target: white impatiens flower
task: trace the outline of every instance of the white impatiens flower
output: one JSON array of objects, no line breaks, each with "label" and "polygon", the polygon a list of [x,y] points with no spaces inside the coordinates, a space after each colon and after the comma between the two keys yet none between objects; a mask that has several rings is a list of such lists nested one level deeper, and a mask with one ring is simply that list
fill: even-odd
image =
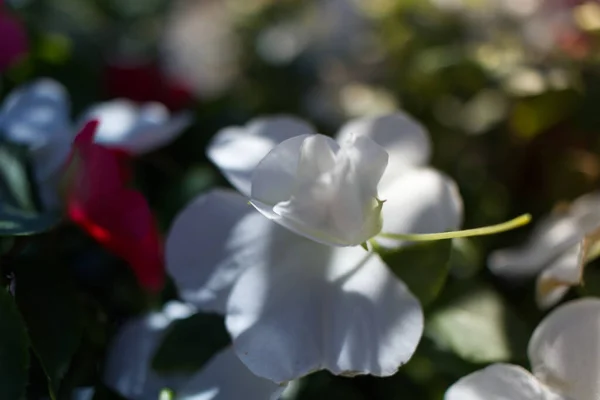
[{"label": "white impatiens flower", "polygon": [[114,147],[122,149],[134,154],[141,154],[155,150],[171,142],[191,124],[192,120],[191,114],[184,111],[173,116],[163,104],[154,102],[138,105],[128,100],[119,99],[94,105],[84,113],[81,121],[85,122],[95,118],[100,122],[94,141],[108,147]]},{"label": "white impatiens flower", "polygon": [[[39,192],[44,205],[48,208],[55,208],[59,206],[57,187],[63,166],[70,152],[73,139],[78,131],[71,122],[69,97],[67,91],[60,83],[48,78],[42,78],[17,88],[7,96],[0,110],[0,139],[28,146],[30,151]],[[148,103],[137,106],[127,100],[115,100],[92,107],[81,119],[81,126],[92,118],[100,120],[99,128],[95,140],[107,146],[119,148],[134,154],[139,154],[155,150],[171,141],[191,124],[191,115],[184,112],[172,116],[163,104],[155,103]]]},{"label": "white impatiens flower", "polygon": [[[439,172],[425,166],[430,155],[430,144],[425,129],[406,115],[401,113],[351,122],[341,129],[336,141],[317,134],[306,124],[287,117],[264,118],[251,122],[245,127],[227,128],[217,134],[208,148],[209,157],[244,195],[228,190],[217,189],[200,196],[183,210],[172,225],[166,243],[167,267],[184,299],[200,309],[223,313],[237,355],[253,373],[278,383],[283,383],[321,369],[347,376],[362,374],[390,376],[412,356],[423,332],[423,314],[419,302],[376,253],[367,251],[359,244],[375,240],[379,246],[399,246],[400,242],[378,237],[376,233],[427,233],[457,229],[462,217],[462,203],[454,182]],[[248,205],[248,196],[259,212]]]},{"label": "white impatiens flower", "polygon": [[382,227],[381,212],[383,202],[377,198],[377,186],[389,160],[385,149],[366,136],[353,137],[341,144],[326,136],[320,135],[304,135],[289,139],[279,144],[258,164],[253,174],[251,195],[252,203],[262,214],[299,234],[324,244],[343,246],[360,245],[379,233]]},{"label": "white impatiens flower", "polygon": [[57,183],[60,170],[69,153],[72,139],[72,128],[69,115],[70,111],[70,105],[67,92],[62,85],[50,79],[40,79],[20,87],[11,92],[5,99],[0,112],[0,138],[9,142],[25,145],[30,149],[34,171],[42,201],[49,207],[55,207],[59,202],[54,188]]},{"label": "white impatiens flower", "polygon": [[175,400],[235,400],[239,399],[260,400],[277,399],[285,387],[255,376],[245,367],[230,347],[218,353],[199,371],[191,374],[161,375],[151,369],[151,365],[153,357],[172,322],[191,316],[194,312],[193,307],[177,302],[168,302],[161,311],[153,312],[129,320],[121,328],[110,344],[105,368],[104,381],[106,385],[129,400],[157,400],[162,389],[168,388],[176,393]]},{"label": "white impatiens flower", "polygon": [[538,326],[531,337],[528,348],[528,354],[531,365],[532,373],[518,366],[509,364],[495,364],[462,378],[448,389],[444,400],[597,400],[600,396],[600,300],[588,298],[569,302],[550,313]]},{"label": "white impatiens flower", "polygon": [[570,287],[581,284],[584,265],[587,259],[590,242],[585,238],[600,228],[600,193],[590,193],[579,198],[572,203],[566,212],[552,214],[539,222],[525,246],[515,248],[498,250],[492,253],[488,260],[488,266],[493,273],[511,278],[517,278],[526,277],[538,274],[536,299],[540,307],[545,308],[555,305],[566,293]]}]

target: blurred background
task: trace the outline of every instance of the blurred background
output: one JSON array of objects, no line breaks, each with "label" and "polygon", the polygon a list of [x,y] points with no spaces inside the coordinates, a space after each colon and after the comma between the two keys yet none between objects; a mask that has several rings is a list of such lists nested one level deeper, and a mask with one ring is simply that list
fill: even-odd
[{"label": "blurred background", "polygon": [[[228,184],[204,156],[206,144],[221,127],[242,124],[257,116],[280,113],[293,114],[309,120],[321,133],[333,135],[346,120],[403,109],[427,126],[434,144],[433,165],[456,179],[465,203],[465,228],[493,224],[530,211],[535,219],[598,187],[600,172],[600,0],[96,0],[5,0],[5,10],[26,25],[30,50],[1,75],[1,97],[15,87],[44,75],[62,82],[71,94],[73,115],[100,101],[121,97],[140,102],[160,101],[173,111],[189,109],[195,114],[194,124],[172,144],[135,160],[136,185],[147,197],[164,231],[186,202],[211,187]],[[323,371],[306,378],[288,395],[288,399],[441,399],[446,388],[457,379],[489,362],[508,361],[527,365],[526,342],[543,313],[535,307],[533,281],[516,284],[495,278],[485,267],[490,250],[522,243],[530,227],[500,235],[456,242],[445,287],[425,308],[432,322],[414,358],[392,378],[336,378]],[[87,331],[63,383],[72,387],[98,385],[106,343],[122,321],[143,308],[143,300],[128,269],[73,227],[61,227],[63,262],[76,276],[88,311]],[[474,314],[472,325],[466,333],[444,311],[454,303]],[[600,275],[593,264],[586,269],[585,284],[571,293],[600,294]],[[45,377],[33,360],[30,398],[46,391]],[[117,395],[100,386],[95,399],[118,399]],[[471,334],[474,339],[466,348],[451,338]],[[177,297],[174,288],[164,298]]]}]

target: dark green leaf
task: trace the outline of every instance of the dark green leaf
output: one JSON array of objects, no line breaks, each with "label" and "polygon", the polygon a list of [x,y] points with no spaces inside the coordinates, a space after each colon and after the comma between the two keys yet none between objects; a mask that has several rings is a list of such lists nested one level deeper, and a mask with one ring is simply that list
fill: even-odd
[{"label": "dark green leaf", "polygon": [[472,277],[482,268],[483,264],[481,255],[478,249],[470,239],[464,238],[452,239],[452,248],[450,260],[450,270],[453,276],[464,279]]},{"label": "dark green leaf", "polygon": [[8,400],[19,400],[24,399],[28,378],[29,357],[27,333],[25,327],[16,307],[13,299],[5,289],[0,288],[0,319],[1,323],[0,334],[0,398]]},{"label": "dark green leaf", "polygon": [[444,285],[448,274],[448,263],[450,258],[451,248],[451,240],[441,240],[439,241],[427,242],[415,244],[395,251],[386,251],[381,253],[382,258],[390,268],[394,274],[406,284],[414,295],[420,300],[423,305],[428,304],[437,297]]},{"label": "dark green leaf", "polygon": [[0,204],[0,236],[8,236],[31,235],[47,231],[51,229],[59,223],[61,219],[60,214],[55,212],[49,212],[41,214],[26,211],[22,211],[7,204]]},{"label": "dark green leaf", "polygon": [[50,263],[44,265],[23,264],[16,268],[15,273],[17,283],[16,290],[16,299],[27,325],[32,346],[47,376],[51,392],[55,394],[62,378],[67,371],[72,357],[80,344],[83,329],[82,310],[75,288],[64,268]]},{"label": "dark green leaf", "polygon": [[198,370],[218,352],[230,343],[229,336],[225,328],[223,317],[215,314],[198,313],[188,318],[174,322],[156,353],[152,363],[153,368],[160,372],[193,372]]},{"label": "dark green leaf", "polygon": [[106,386],[101,383],[95,387],[94,397],[93,395],[93,400],[128,400],[123,397]]},{"label": "dark green leaf", "polygon": [[344,400],[365,400],[368,398],[354,387],[355,379],[350,379],[337,377],[326,371],[319,371],[308,376],[297,382],[296,395],[292,398],[313,399]]}]

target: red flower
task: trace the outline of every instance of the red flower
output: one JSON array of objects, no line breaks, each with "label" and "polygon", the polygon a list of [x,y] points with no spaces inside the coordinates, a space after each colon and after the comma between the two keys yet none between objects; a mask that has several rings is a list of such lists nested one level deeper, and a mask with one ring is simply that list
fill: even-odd
[{"label": "red flower", "polygon": [[165,105],[172,111],[178,111],[188,106],[193,99],[190,90],[183,84],[165,75],[158,66],[152,63],[127,64],[125,63],[113,63],[107,65],[105,71],[105,84],[109,97],[114,98],[126,98],[139,103],[148,102],[159,102]]},{"label": "red flower", "polygon": [[164,283],[164,260],[162,239],[159,234],[151,211],[144,197],[138,192],[127,187],[131,174],[126,164],[127,156],[124,152],[104,147],[93,142],[98,121],[88,122],[75,139],[67,171],[67,207],[69,218],[83,229],[111,252],[127,261],[133,270],[142,286],[154,292],[160,291]]},{"label": "red flower", "polygon": [[[25,30],[21,23],[16,19],[4,12],[4,10],[0,9],[0,72],[9,67],[11,64],[28,51],[28,42]],[[3,8],[3,2],[0,0],[0,8]]]}]

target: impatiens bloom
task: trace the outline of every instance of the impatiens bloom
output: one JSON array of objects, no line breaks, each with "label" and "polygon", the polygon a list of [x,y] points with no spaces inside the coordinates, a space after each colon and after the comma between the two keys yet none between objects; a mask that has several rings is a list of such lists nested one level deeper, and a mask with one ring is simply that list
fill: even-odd
[{"label": "impatiens bloom", "polygon": [[191,123],[191,115],[185,112],[174,115],[161,103],[146,103],[139,106],[130,101],[121,99],[95,105],[85,112],[82,118],[83,122],[94,119],[100,122],[94,141],[108,147],[118,148],[132,154],[139,154],[152,151],[169,143],[185,130]]},{"label": "impatiens bloom", "polygon": [[162,242],[149,207],[142,194],[127,187],[131,172],[125,167],[122,153],[94,143],[94,136],[98,123],[94,121],[88,123],[75,138],[72,155],[67,167],[67,208],[70,219],[81,227],[89,234],[110,251],[126,260],[133,270],[142,286],[154,292],[161,290],[164,282],[164,266]]},{"label": "impatiens bloom", "polygon": [[159,398],[160,391],[166,387],[176,392],[176,400],[236,400],[240,399],[259,400],[277,399],[284,387],[267,380],[254,376],[239,360],[231,348],[227,348],[216,355],[199,371],[193,374],[183,375],[182,374],[165,376],[153,371],[151,367],[152,359],[163,337],[173,321],[188,317],[194,312],[193,308],[182,303],[169,302],[162,310],[131,319],[122,326],[109,347],[104,379],[108,386],[130,400],[155,400]]},{"label": "impatiens bloom", "polygon": [[584,238],[600,228],[600,193],[590,193],[575,200],[566,211],[554,213],[539,222],[525,245],[520,247],[495,251],[490,256],[488,262],[489,268],[496,274],[512,278],[519,278],[531,276],[538,274],[536,299],[539,306],[545,308],[556,304],[572,286],[579,285],[582,280],[583,268],[585,264],[590,243]]},{"label": "impatiens bloom", "polygon": [[28,41],[24,26],[14,17],[10,15],[3,10],[4,6],[2,1],[0,1],[0,38],[3,38],[0,41],[0,72],[6,69],[28,51]]},{"label": "impatiens bloom", "polygon": [[[359,246],[367,240],[375,240],[378,245],[399,247],[399,242],[375,236],[381,231],[388,233],[426,233],[456,229],[461,222],[462,204],[454,183],[441,173],[425,166],[429,158],[430,144],[425,129],[406,115],[398,114],[358,120],[344,126],[335,140],[316,134],[306,123],[286,117],[264,118],[253,121],[245,127],[227,128],[217,134],[208,149],[208,155],[244,196],[229,190],[214,190],[197,198],[175,219],[167,239],[167,267],[185,300],[204,310],[224,313],[236,354],[254,374],[279,383],[291,380],[321,369],[348,376],[360,374],[391,375],[412,356],[423,332],[423,317],[420,304],[403,282],[396,278],[378,255]],[[258,213],[244,195],[249,196]]]},{"label": "impatiens bloom", "polygon": [[388,162],[388,155],[385,149],[366,136],[353,137],[341,144],[324,135],[304,135],[289,139],[279,144],[259,163],[253,174],[251,196],[253,205],[264,215],[299,234],[325,244],[344,246],[360,245],[380,232],[382,226],[381,213],[383,202],[377,198],[377,187]]},{"label": "impatiens bloom", "polygon": [[25,145],[29,147],[36,177],[43,202],[48,207],[55,207],[59,204],[56,192],[56,186],[62,167],[68,156],[71,146],[73,134],[69,116],[70,110],[68,95],[62,85],[50,79],[40,79],[20,87],[9,94],[5,100],[0,111],[0,136],[7,141]]},{"label": "impatiens bloom", "polygon": [[518,366],[509,364],[495,364],[462,378],[448,389],[444,400],[597,400],[600,395],[600,332],[600,300],[588,298],[569,302],[550,313],[538,326],[531,337],[528,348],[528,354],[531,365],[532,373]]}]

